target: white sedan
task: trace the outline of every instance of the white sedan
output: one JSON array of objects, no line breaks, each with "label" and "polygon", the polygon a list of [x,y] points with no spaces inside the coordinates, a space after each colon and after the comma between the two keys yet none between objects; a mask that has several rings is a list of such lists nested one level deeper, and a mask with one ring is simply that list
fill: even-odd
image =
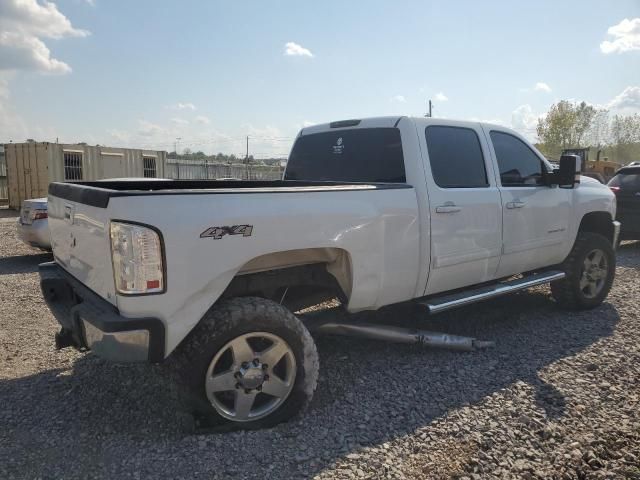
[{"label": "white sedan", "polygon": [[47,197],[43,198],[33,199],[23,201],[17,224],[17,230],[19,238],[25,243],[34,247],[47,250],[51,250],[50,236],[48,224]]}]

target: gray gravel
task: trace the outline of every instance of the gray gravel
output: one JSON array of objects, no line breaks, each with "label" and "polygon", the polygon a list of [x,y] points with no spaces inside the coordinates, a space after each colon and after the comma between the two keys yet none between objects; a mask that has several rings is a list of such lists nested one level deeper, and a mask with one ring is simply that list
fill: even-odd
[{"label": "gray gravel", "polygon": [[0,220],[0,478],[185,478],[492,478],[640,478],[640,243],[624,243],[619,255],[618,277],[608,302],[591,312],[568,313],[557,310],[546,287],[423,320],[416,310],[393,308],[369,317],[498,341],[495,349],[468,353],[440,351],[336,337],[318,338],[322,370],[314,402],[303,416],[271,430],[209,435],[194,430],[192,417],[183,410],[162,366],[119,366],[68,349],[57,352],[52,339],[57,326],[40,297],[36,264],[50,258],[17,242],[11,220]]}]

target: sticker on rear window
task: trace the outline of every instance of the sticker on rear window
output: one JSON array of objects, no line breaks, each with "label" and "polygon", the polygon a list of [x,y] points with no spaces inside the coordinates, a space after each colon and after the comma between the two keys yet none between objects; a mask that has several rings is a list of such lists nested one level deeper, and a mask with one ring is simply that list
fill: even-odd
[{"label": "sticker on rear window", "polygon": [[333,154],[342,154],[344,148],[343,141],[342,137],[339,137],[336,142],[336,143],[333,147]]}]

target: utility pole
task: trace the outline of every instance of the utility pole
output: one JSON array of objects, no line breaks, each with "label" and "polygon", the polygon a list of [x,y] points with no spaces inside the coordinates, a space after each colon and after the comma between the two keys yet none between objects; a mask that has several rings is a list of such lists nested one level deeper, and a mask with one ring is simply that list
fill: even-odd
[{"label": "utility pole", "polygon": [[425,117],[431,118],[432,116],[432,102],[429,98],[428,103],[428,111],[426,115],[425,113]]},{"label": "utility pole", "polygon": [[249,137],[247,134],[246,139],[246,147],[245,166],[245,172],[246,180],[249,180]]}]

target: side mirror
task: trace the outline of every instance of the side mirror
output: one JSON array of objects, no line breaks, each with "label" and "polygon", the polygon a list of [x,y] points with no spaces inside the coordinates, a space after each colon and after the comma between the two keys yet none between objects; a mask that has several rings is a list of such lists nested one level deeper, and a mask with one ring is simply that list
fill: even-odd
[{"label": "side mirror", "polygon": [[580,157],[577,155],[562,155],[559,164],[559,168],[554,173],[556,178],[555,179],[560,188],[575,188],[576,185],[580,183],[581,161]]}]

